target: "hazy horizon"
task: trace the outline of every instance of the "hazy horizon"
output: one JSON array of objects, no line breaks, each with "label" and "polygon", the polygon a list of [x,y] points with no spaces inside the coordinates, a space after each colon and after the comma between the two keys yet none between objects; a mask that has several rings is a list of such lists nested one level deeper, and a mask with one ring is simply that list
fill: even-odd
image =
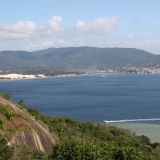
[{"label": "hazy horizon", "polygon": [[66,46],[62,47],[64,46],[60,47],[55,47],[57,46],[53,47],[55,46],[47,48],[42,49],[28,50],[15,50],[17,49],[13,50],[15,49],[11,50],[6,50],[8,49],[4,50],[0,50],[0,52],[3,52],[10,51],[8,52],[12,51],[10,52],[14,51],[12,52],[17,51],[32,52],[34,52],[44,50],[57,48],[55,49],[59,48],[57,49],[64,48],[81,48],[85,47],[92,48],[96,48],[103,49],[108,48],[115,49],[113,48],[124,49],[133,49],[142,50],[147,52],[151,54],[158,55],[160,54],[155,53],[142,49],[138,48],[124,47],[103,47],[89,46],[70,46],[64,47]]},{"label": "hazy horizon", "polygon": [[8,0],[1,2],[0,8],[1,12],[0,19],[0,50],[28,50],[26,51],[38,50],[53,47],[76,47],[80,46],[103,47],[136,48],[157,54],[160,54],[160,33],[159,29],[160,23],[158,20],[160,15],[159,11],[160,1],[156,0],[150,1],[141,0],[141,1],[136,0],[131,2],[126,0],[119,1],[113,0],[111,1],[107,0],[95,1],[88,0],[86,1],[82,0],[80,1],[68,0],[66,4],[64,0],[56,0],[34,1],[31,0],[25,1],[16,0],[12,1],[12,2]]}]

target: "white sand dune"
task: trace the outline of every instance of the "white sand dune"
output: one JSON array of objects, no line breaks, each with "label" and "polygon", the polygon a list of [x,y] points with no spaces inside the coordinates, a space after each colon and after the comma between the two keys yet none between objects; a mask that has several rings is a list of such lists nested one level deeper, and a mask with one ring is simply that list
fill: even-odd
[{"label": "white sand dune", "polygon": [[39,78],[37,77],[42,78],[46,77],[42,74],[36,75],[34,75],[30,74],[32,75],[28,75],[24,74],[26,75],[13,73],[12,74],[8,74],[0,75],[0,79],[28,79]]}]

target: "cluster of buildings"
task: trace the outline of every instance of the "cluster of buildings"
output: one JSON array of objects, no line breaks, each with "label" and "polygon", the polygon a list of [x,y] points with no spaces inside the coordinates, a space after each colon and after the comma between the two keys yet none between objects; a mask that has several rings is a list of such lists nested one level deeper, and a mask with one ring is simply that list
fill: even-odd
[{"label": "cluster of buildings", "polygon": [[115,69],[116,72],[120,72],[131,73],[138,73],[136,74],[140,73],[144,73],[144,74],[148,73],[155,74],[159,74],[160,72],[160,67],[158,66],[154,66],[156,67],[126,67]]},{"label": "cluster of buildings", "polygon": [[[150,67],[137,67],[128,66],[124,67],[120,67],[107,69],[101,70],[95,69],[87,73],[103,73],[101,74],[106,73],[128,73],[145,74],[160,74],[160,66]],[[43,78],[47,77],[46,75],[42,74],[27,74],[11,73],[2,73],[0,70],[0,79],[8,79],[12,80],[23,79],[30,79],[39,78]],[[58,76],[62,77],[65,76],[72,76],[77,74],[68,74],[70,75],[62,74],[58,74],[60,75],[55,75]]]},{"label": "cluster of buildings", "polygon": [[138,73],[143,74],[148,74],[146,73],[155,74],[160,74],[160,66],[150,67],[137,67],[128,66],[124,67],[121,67],[111,68],[103,70],[97,70],[94,72],[99,73],[135,73],[140,74]]}]

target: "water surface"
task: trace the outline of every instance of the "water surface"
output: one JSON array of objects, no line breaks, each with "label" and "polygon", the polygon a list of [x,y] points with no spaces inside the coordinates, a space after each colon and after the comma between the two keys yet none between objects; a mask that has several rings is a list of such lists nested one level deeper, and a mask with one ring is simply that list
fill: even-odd
[{"label": "water surface", "polygon": [[146,75],[130,74],[110,74],[105,76],[97,75],[84,76],[66,77],[57,77],[41,79],[24,80],[10,81],[0,81],[0,92],[7,92],[13,94],[15,101],[22,99],[29,105],[35,107],[43,113],[50,116],[59,117],[61,116],[70,117],[85,121],[90,121],[101,122],[104,120],[136,119],[147,118],[160,118],[160,75],[154,75],[150,74]]}]

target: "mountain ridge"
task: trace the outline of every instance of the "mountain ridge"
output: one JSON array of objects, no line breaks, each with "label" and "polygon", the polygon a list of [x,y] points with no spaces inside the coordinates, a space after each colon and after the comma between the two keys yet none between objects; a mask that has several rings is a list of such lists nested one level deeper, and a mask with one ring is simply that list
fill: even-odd
[{"label": "mountain ridge", "polygon": [[39,69],[54,70],[77,71],[83,71],[97,69],[101,69],[117,67],[122,67],[130,65],[131,66],[153,66],[160,65],[160,56],[140,49],[132,48],[108,48],[86,47],[64,47],[62,48],[51,48],[35,51],[30,52],[26,51],[0,51],[0,70],[23,71],[31,70],[41,68]]}]

